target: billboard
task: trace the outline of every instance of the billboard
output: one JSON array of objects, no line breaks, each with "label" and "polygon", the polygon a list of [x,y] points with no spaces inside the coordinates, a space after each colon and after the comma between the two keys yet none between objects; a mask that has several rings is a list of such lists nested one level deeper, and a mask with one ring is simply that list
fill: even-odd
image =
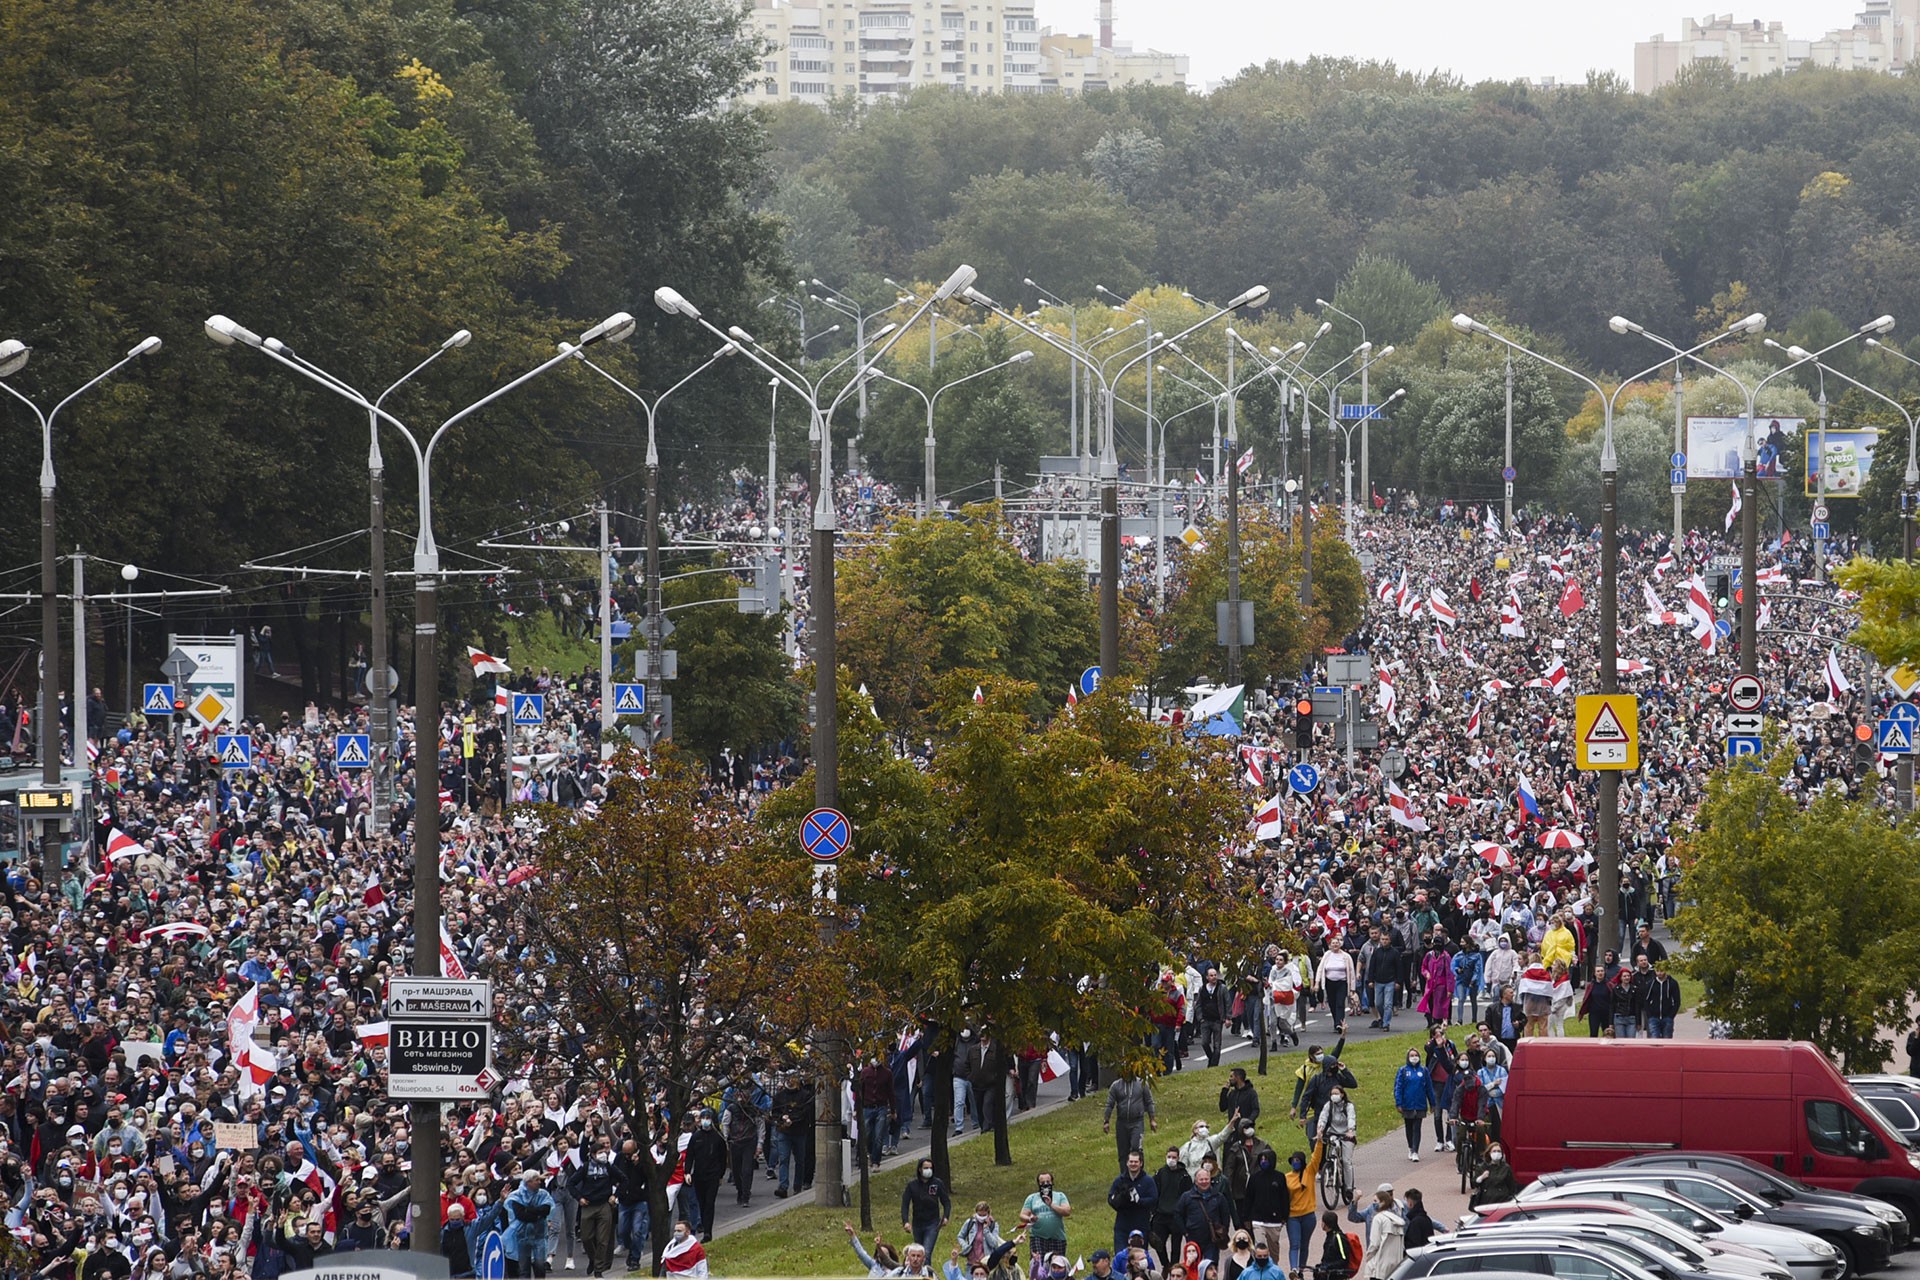
[{"label": "billboard", "polygon": [[[1725,417],[1689,416],[1687,420],[1687,471],[1689,480],[1718,479],[1738,479],[1742,473],[1741,453],[1746,436],[1746,420],[1743,416]],[[1756,473],[1759,478],[1777,478],[1791,438],[1802,434],[1805,418],[1761,415],[1758,419],[1758,449]]]},{"label": "billboard", "polygon": [[1874,447],[1881,433],[1875,429],[1828,429],[1823,433],[1816,431],[1809,434],[1806,473],[1806,495],[1814,496],[1820,493],[1820,472],[1825,471],[1825,498],[1858,498],[1870,471]]}]

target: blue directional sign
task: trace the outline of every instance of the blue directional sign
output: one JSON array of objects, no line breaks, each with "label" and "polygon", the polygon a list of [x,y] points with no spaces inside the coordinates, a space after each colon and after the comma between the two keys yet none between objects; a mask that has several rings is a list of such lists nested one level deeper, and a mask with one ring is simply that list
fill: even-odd
[{"label": "blue directional sign", "polygon": [[1915,733],[1920,733],[1920,707],[1911,702],[1901,701],[1893,704],[1888,710],[1887,718],[1899,721],[1914,727]]},{"label": "blue directional sign", "polygon": [[1078,688],[1082,696],[1090,696],[1098,690],[1102,676],[1101,668],[1096,664],[1085,669],[1079,677]]},{"label": "blue directional sign", "polygon": [[1683,485],[1687,483],[1687,473],[1685,469],[1681,468],[1675,468],[1670,470],[1670,485]]},{"label": "blue directional sign", "polygon": [[1737,760],[1748,757],[1759,757],[1762,747],[1762,739],[1757,736],[1729,736],[1726,741],[1728,760]]},{"label": "blue directional sign", "polygon": [[544,705],[545,695],[534,693],[516,693],[510,695],[510,718],[514,727],[536,727],[544,723]]},{"label": "blue directional sign", "polygon": [[1670,457],[1670,467],[1676,470],[1684,470],[1687,466],[1688,461],[1687,456],[1684,452],[1676,451]]},{"label": "blue directional sign", "polygon": [[505,1280],[505,1253],[503,1239],[498,1231],[489,1231],[482,1238],[478,1252],[475,1273],[477,1280]]},{"label": "blue directional sign", "polygon": [[143,687],[142,711],[148,715],[170,716],[173,714],[174,686],[169,683],[147,683]]},{"label": "blue directional sign", "polygon": [[1320,778],[1317,768],[1308,763],[1300,763],[1291,767],[1288,772],[1287,779],[1289,787],[1295,794],[1306,795],[1315,790],[1319,784]]},{"label": "blue directional sign", "polygon": [[617,682],[612,685],[613,693],[613,711],[615,716],[636,715],[644,714],[646,706],[646,692],[644,683]]},{"label": "blue directional sign", "polygon": [[215,737],[215,753],[222,770],[249,769],[253,762],[253,744],[250,736],[239,734],[222,734]]},{"label": "blue directional sign", "polygon": [[335,735],[335,760],[337,767],[344,769],[364,769],[370,767],[370,734],[343,733]]},{"label": "blue directional sign", "polygon": [[1811,529],[1811,535],[1815,540],[1824,541],[1830,537],[1830,523],[1822,521],[1812,522]]},{"label": "blue directional sign", "polygon": [[1880,754],[1897,755],[1914,754],[1914,726],[1905,720],[1888,718],[1877,721],[1876,749]]},{"label": "blue directional sign", "polygon": [[1339,417],[1344,421],[1374,420],[1382,417],[1380,404],[1341,404]]},{"label": "blue directional sign", "polygon": [[1719,639],[1727,639],[1732,635],[1733,625],[1728,619],[1718,619],[1714,625]]},{"label": "blue directional sign", "polygon": [[815,862],[831,862],[837,860],[851,844],[851,825],[845,815],[836,809],[823,807],[810,812],[803,820],[799,840],[807,853]]}]

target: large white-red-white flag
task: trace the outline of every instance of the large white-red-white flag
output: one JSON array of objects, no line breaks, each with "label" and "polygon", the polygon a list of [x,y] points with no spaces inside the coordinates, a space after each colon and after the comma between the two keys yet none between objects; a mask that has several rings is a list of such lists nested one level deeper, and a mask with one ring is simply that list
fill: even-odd
[{"label": "large white-red-white flag", "polygon": [[1854,689],[1840,666],[1836,648],[1831,646],[1823,667],[1829,695],[1829,701],[1837,701],[1845,694]]},{"label": "large white-red-white flag", "polygon": [[1410,799],[1395,782],[1389,780],[1386,787],[1388,800],[1388,817],[1397,824],[1419,832],[1425,832],[1430,829],[1428,823],[1414,811]]},{"label": "large white-red-white flag", "polygon": [[476,648],[468,646],[467,650],[475,678],[487,674],[511,675],[511,667],[504,661]]}]

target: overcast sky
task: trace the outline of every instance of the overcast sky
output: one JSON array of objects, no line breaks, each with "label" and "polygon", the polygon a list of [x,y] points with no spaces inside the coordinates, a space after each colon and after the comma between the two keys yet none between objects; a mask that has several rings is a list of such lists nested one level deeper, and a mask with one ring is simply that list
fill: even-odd
[{"label": "overcast sky", "polygon": [[[1852,23],[1858,0],[1760,0],[1764,8],[1737,7],[1728,0],[1700,0],[1689,10],[1685,0],[1374,0],[1367,5],[1313,0],[1114,0],[1118,39],[1191,57],[1191,82],[1201,89],[1266,59],[1294,60],[1317,54],[1389,60],[1407,69],[1446,69],[1468,79],[1583,79],[1589,69],[1612,69],[1631,79],[1634,43],[1658,33],[1677,38],[1683,15],[1703,19],[1716,7],[1741,19],[1781,20],[1793,37],[1812,37]],[[1098,0],[1035,0],[1040,25],[1075,34],[1094,30]]]}]

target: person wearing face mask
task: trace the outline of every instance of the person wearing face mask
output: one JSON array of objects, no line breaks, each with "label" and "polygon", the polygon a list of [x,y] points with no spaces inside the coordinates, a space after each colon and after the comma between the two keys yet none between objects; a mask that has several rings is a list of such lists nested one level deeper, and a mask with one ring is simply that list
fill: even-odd
[{"label": "person wearing face mask", "polygon": [[687,1180],[692,1184],[698,1206],[701,1239],[705,1242],[711,1242],[717,1193],[728,1167],[728,1154],[725,1142],[717,1130],[712,1112],[703,1110],[686,1149]]},{"label": "person wearing face mask", "polygon": [[1313,1230],[1316,1205],[1315,1181],[1325,1153],[1325,1142],[1315,1142],[1310,1157],[1297,1150],[1291,1154],[1283,1178],[1288,1197],[1286,1225],[1290,1271],[1297,1273],[1306,1265]]},{"label": "person wearing face mask", "polygon": [[1020,1219],[1027,1226],[1030,1246],[1036,1254],[1064,1253],[1067,1247],[1065,1221],[1074,1212],[1064,1192],[1056,1190],[1052,1173],[1043,1170],[1036,1178],[1036,1191],[1027,1197],[1021,1210]]},{"label": "person wearing face mask", "polygon": [[578,1204],[577,1233],[587,1255],[587,1270],[590,1277],[604,1276],[613,1263],[614,1241],[616,1176],[614,1172],[611,1138],[607,1133],[598,1133],[588,1140],[586,1154],[570,1176],[570,1188]]},{"label": "person wearing face mask", "polygon": [[956,1251],[970,1265],[984,1265],[987,1258],[1004,1242],[999,1235],[997,1222],[987,1201],[978,1201],[972,1215],[962,1222],[956,1234]]},{"label": "person wearing face mask", "polygon": [[1208,1156],[1217,1154],[1226,1141],[1227,1134],[1224,1130],[1218,1135],[1212,1134],[1208,1122],[1195,1120],[1189,1140],[1180,1147],[1181,1161],[1190,1172],[1198,1170],[1202,1163]]},{"label": "person wearing face mask", "polygon": [[1273,1151],[1269,1150],[1260,1154],[1248,1182],[1246,1221],[1257,1244],[1270,1250],[1275,1257],[1280,1256],[1286,1237],[1286,1223],[1290,1215],[1291,1195],[1284,1172],[1279,1166]]},{"label": "person wearing face mask", "polygon": [[1344,1046],[1344,1039],[1329,1053],[1320,1058],[1320,1072],[1307,1082],[1301,1097],[1300,1115],[1304,1122],[1307,1138],[1311,1141],[1319,1129],[1319,1118],[1336,1090],[1349,1090],[1357,1087],[1357,1080],[1350,1069],[1346,1068],[1337,1055]]},{"label": "person wearing face mask", "polygon": [[536,1280],[547,1275],[548,1249],[548,1222],[555,1209],[555,1202],[544,1186],[544,1177],[538,1169],[529,1169],[521,1177],[520,1186],[507,1197],[506,1206],[509,1225],[503,1243],[510,1275],[522,1280]]},{"label": "person wearing face mask", "polygon": [[1344,1087],[1336,1086],[1329,1092],[1327,1103],[1319,1115],[1315,1136],[1317,1141],[1330,1143],[1336,1140],[1346,1143],[1345,1155],[1351,1168],[1354,1144],[1357,1140],[1357,1111],[1349,1099]]},{"label": "person wearing face mask", "polygon": [[943,1183],[934,1176],[933,1161],[924,1158],[918,1162],[914,1176],[908,1180],[901,1194],[900,1213],[903,1232],[920,1244],[927,1256],[931,1256],[940,1231],[950,1219],[952,1206],[949,1192]]},{"label": "person wearing face mask", "polygon": [[1403,1120],[1410,1161],[1418,1163],[1420,1143],[1430,1099],[1430,1078],[1420,1050],[1416,1048],[1408,1051],[1405,1064],[1396,1073],[1394,1084],[1394,1105]]},{"label": "person wearing face mask", "polygon": [[1490,997],[1497,999],[1504,988],[1510,987],[1517,980],[1520,969],[1520,958],[1506,934],[1502,933],[1496,937],[1494,949],[1485,956],[1483,967],[1483,984]]},{"label": "person wearing face mask", "polygon": [[1470,1208],[1477,1208],[1483,1205],[1504,1203],[1514,1200],[1518,1193],[1517,1183],[1511,1167],[1504,1159],[1504,1151],[1496,1141],[1488,1150],[1486,1166],[1474,1177]]},{"label": "person wearing face mask", "polygon": [[1147,1240],[1154,1255],[1161,1260],[1176,1256],[1175,1249],[1180,1239],[1181,1228],[1176,1208],[1181,1199],[1193,1185],[1192,1176],[1182,1160],[1179,1148],[1169,1147],[1165,1153],[1164,1164],[1153,1174],[1156,1187],[1155,1210],[1147,1231]]},{"label": "person wearing face mask", "polygon": [[683,1219],[674,1223],[672,1235],[663,1251],[662,1265],[666,1275],[704,1280],[708,1275],[707,1259],[702,1243]]}]

